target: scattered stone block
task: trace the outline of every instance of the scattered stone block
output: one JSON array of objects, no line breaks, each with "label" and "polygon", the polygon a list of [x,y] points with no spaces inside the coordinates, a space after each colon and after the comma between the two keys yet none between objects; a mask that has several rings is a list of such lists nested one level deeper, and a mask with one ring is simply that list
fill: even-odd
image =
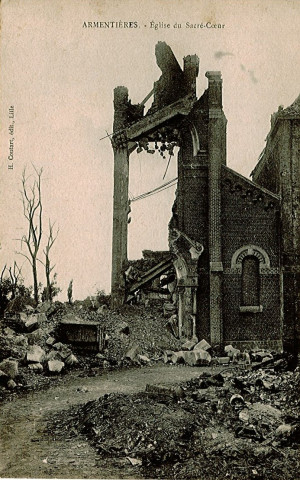
[{"label": "scattered stone block", "polygon": [[28,367],[29,370],[34,372],[37,373],[42,373],[43,371],[43,367],[41,363],[31,363],[33,364],[29,364]]},{"label": "scattered stone block", "polygon": [[201,340],[201,341],[194,346],[194,350],[202,350],[206,351],[210,349],[211,347],[211,345],[204,339]]},{"label": "scattered stone block", "polygon": [[36,313],[38,314],[32,314],[26,318],[28,319],[25,322],[25,328],[27,332],[31,332],[39,328],[39,325],[44,322],[47,321],[47,318],[45,314],[41,313]]},{"label": "scattered stone block", "polygon": [[200,350],[195,350],[188,352],[183,352],[183,356],[184,360],[185,363],[191,366],[200,365],[206,365],[210,363],[211,361],[211,357],[209,353],[207,351],[199,349]]},{"label": "scattered stone block", "polygon": [[7,388],[11,390],[15,389],[17,386],[16,382],[12,379],[10,379],[7,383]]},{"label": "scattered stone block", "polygon": [[25,305],[24,309],[27,314],[35,313],[34,312],[34,308],[30,305]]},{"label": "scattered stone block", "polygon": [[145,355],[138,355],[137,357],[139,361],[143,364],[145,364],[145,365],[150,363],[152,361]]},{"label": "scattered stone block", "polygon": [[173,351],[169,350],[168,350],[164,351],[163,359],[165,364],[166,363],[171,362],[172,357],[173,353]]},{"label": "scattered stone block", "polygon": [[62,370],[65,364],[64,363],[64,362],[57,360],[52,360],[48,361],[48,369],[50,373],[54,373],[57,374],[61,373]]},{"label": "scattered stone block", "polygon": [[10,378],[14,380],[18,375],[18,363],[16,360],[10,359],[4,359],[0,364],[0,370],[2,371],[10,377],[8,378]]},{"label": "scattered stone block", "polygon": [[281,437],[289,437],[291,434],[293,430],[293,426],[289,424],[282,424],[276,429],[275,434],[276,436]]},{"label": "scattered stone block", "polygon": [[228,358],[233,362],[237,362],[241,355],[241,353],[239,349],[234,348],[230,350],[227,353]]},{"label": "scattered stone block", "polygon": [[46,301],[48,302],[44,302],[36,307],[36,310],[37,312],[45,314],[47,317],[48,318],[56,312],[58,307],[57,308],[57,304],[53,303]]},{"label": "scattered stone block", "polygon": [[50,301],[46,301],[42,303],[37,306],[36,310],[40,313],[44,313],[46,314],[49,309],[50,309],[52,305]]},{"label": "scattered stone block", "polygon": [[184,353],[183,351],[179,351],[177,352],[172,352],[171,361],[171,363],[175,364],[180,363],[184,363]]},{"label": "scattered stone block", "polygon": [[14,330],[9,327],[6,327],[4,330],[4,334],[7,336],[13,337],[16,334]]},{"label": "scattered stone block", "polygon": [[38,317],[38,321],[40,324],[46,322],[47,320],[47,315],[46,317],[45,313],[38,313],[36,314]]},{"label": "scattered stone block", "polygon": [[19,335],[15,337],[14,341],[15,345],[20,346],[27,347],[28,345],[28,339],[23,335]]},{"label": "scattered stone block", "polygon": [[203,350],[196,350],[186,351],[182,350],[177,352],[172,352],[172,356],[170,357],[170,361],[175,364],[179,364],[184,363],[191,366],[200,365],[206,365],[210,364],[211,360],[211,356],[210,355],[207,351]]},{"label": "scattered stone block", "polygon": [[141,466],[142,464],[142,460],[137,458],[130,457],[126,457],[126,458],[130,463],[133,466]]},{"label": "scattered stone block", "polygon": [[244,409],[239,412],[239,420],[240,420],[245,423],[248,423],[249,421],[249,413],[248,409]]},{"label": "scattered stone block", "polygon": [[72,350],[68,347],[66,346],[58,352],[60,353],[60,354],[63,360],[64,360],[69,356],[72,354]]},{"label": "scattered stone block", "polygon": [[245,364],[246,365],[250,365],[251,363],[250,354],[246,351],[244,351],[241,355],[241,359]]},{"label": "scattered stone block", "polygon": [[53,346],[54,345],[56,341],[54,337],[49,337],[46,341],[46,345],[51,346]]},{"label": "scattered stone block", "polygon": [[273,357],[271,353],[267,351],[261,350],[257,351],[252,351],[251,354],[252,360],[255,362],[263,362],[268,361],[273,359]]},{"label": "scattered stone block", "polygon": [[53,344],[53,348],[57,350],[59,353],[62,359],[64,359],[68,357],[68,356],[72,354],[72,350],[67,346],[64,344],[60,342]]},{"label": "scattered stone block", "polygon": [[212,358],[210,354],[205,350],[200,349],[198,350],[194,350],[196,355],[197,361],[196,365],[207,365],[211,363]]},{"label": "scattered stone block", "polygon": [[124,357],[125,359],[133,361],[135,359],[136,359],[138,352],[140,348],[138,344],[135,344],[131,346],[131,347],[127,352]]},{"label": "scattered stone block", "polygon": [[146,393],[153,398],[166,400],[173,399],[177,400],[184,397],[184,390],[179,386],[169,386],[161,384],[153,385],[148,385],[150,384],[146,385]]},{"label": "scattered stone block", "polygon": [[42,363],[44,360],[46,355],[45,352],[40,346],[36,345],[31,345],[28,350],[26,356],[28,364],[29,363]]},{"label": "scattered stone block", "polygon": [[230,345],[226,345],[224,348],[224,352],[227,353],[233,350],[234,348],[231,344]]},{"label": "scattered stone block", "polygon": [[101,353],[97,353],[95,357],[100,360],[104,360],[105,358],[105,356]]},{"label": "scattered stone block", "polygon": [[229,364],[230,360],[229,357],[217,357],[214,359],[217,364],[221,365],[225,365]]},{"label": "scattered stone block", "polygon": [[192,350],[195,346],[197,342],[194,338],[194,340],[192,339],[193,340],[188,340],[182,345],[182,349],[185,350]]},{"label": "scattered stone block", "polygon": [[47,361],[52,360],[62,360],[62,358],[60,354],[57,350],[51,350],[51,351],[47,353],[46,358]]},{"label": "scattered stone block", "polygon": [[195,366],[197,363],[197,355],[195,351],[184,351],[183,353],[183,357],[184,363],[189,365],[191,366]]},{"label": "scattered stone block", "polygon": [[65,360],[65,364],[68,366],[73,366],[79,363],[78,359],[77,358],[74,354],[70,354]]},{"label": "scattered stone block", "polygon": [[44,336],[44,332],[43,329],[39,328],[27,334],[28,343],[32,345],[42,340]]}]

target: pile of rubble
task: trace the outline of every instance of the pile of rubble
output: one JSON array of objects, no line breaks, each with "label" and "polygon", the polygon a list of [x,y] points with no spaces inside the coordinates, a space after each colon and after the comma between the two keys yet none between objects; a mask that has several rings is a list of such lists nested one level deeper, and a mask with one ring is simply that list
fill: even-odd
[{"label": "pile of rubble", "polygon": [[78,360],[69,347],[60,342],[52,335],[55,328],[56,322],[51,319],[55,311],[55,305],[45,303],[39,306],[36,310],[30,306],[26,306],[23,312],[7,312],[2,322],[2,329],[0,343],[0,387],[12,390],[16,389],[17,387],[22,388],[25,380],[34,374],[54,375],[78,364]]},{"label": "pile of rubble", "polygon": [[169,349],[178,350],[181,345],[181,341],[173,336],[166,326],[166,319],[164,318],[162,308],[150,306],[125,306],[121,313],[112,312],[107,310],[102,316],[106,331],[107,337],[106,359],[112,364],[126,365],[133,364],[137,365],[144,362],[139,359],[139,355],[148,357],[151,362],[157,361],[163,358],[164,351]]},{"label": "pile of rubble", "polygon": [[293,371],[279,370],[273,365],[266,368],[258,368],[235,366],[214,374],[204,373],[197,378],[174,387],[163,385],[148,385],[145,392],[133,395],[110,394],[78,408],[67,411],[49,426],[56,435],[63,434],[66,428],[75,435],[80,432],[89,438],[98,451],[100,455],[123,459],[137,468],[137,477],[143,476],[154,478],[202,478],[205,471],[205,478],[219,480],[227,478],[240,480],[251,479],[279,480],[283,478],[294,479],[300,465],[299,449],[300,437],[300,400],[299,396],[300,378],[299,370]]},{"label": "pile of rubble", "polygon": [[275,361],[278,365],[283,363],[283,359],[281,354],[267,350],[257,348],[249,351],[245,350],[241,352],[240,350],[230,345],[225,346],[222,356],[218,356],[209,343],[203,338],[199,343],[197,338],[185,341],[181,346],[179,351],[166,350],[163,357],[164,363],[181,364],[185,364],[191,366],[200,366],[209,365],[213,366],[240,365],[249,365],[252,363],[258,363],[262,362],[266,365]]},{"label": "pile of rubble", "polygon": [[[7,389],[17,391],[47,385],[46,379],[53,382],[54,375],[67,373],[71,367],[77,367],[83,370],[85,375],[91,375],[104,369],[143,365],[151,364],[162,359],[165,350],[171,348],[176,349],[180,348],[181,342],[173,336],[165,326],[166,322],[161,309],[130,307],[124,307],[122,313],[112,311],[105,305],[98,305],[94,302],[77,302],[73,305],[59,302],[50,303],[46,302],[35,307],[14,301],[9,304],[4,316],[0,321],[0,394],[1,398]],[[95,345],[87,342],[79,348],[77,344],[68,341],[62,330],[61,326],[66,323],[86,325],[87,329],[99,326],[104,335],[102,344],[95,350]]]}]

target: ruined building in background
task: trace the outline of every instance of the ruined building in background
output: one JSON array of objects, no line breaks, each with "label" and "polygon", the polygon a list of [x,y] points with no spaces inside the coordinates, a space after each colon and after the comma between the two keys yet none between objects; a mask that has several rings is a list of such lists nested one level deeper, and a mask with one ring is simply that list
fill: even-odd
[{"label": "ruined building in background", "polygon": [[153,143],[160,150],[171,151],[175,145],[179,145],[177,193],[169,226],[170,257],[159,263],[143,276],[144,283],[150,282],[174,265],[176,274],[176,306],[180,336],[204,338],[214,345],[230,343],[242,349],[255,346],[281,349],[283,345],[290,350],[298,349],[299,333],[299,306],[300,238],[299,207],[300,159],[299,146],[300,124],[300,97],[288,108],[272,116],[272,125],[265,148],[252,174],[253,182],[226,166],[226,119],[222,106],[222,81],[220,72],[206,72],[208,86],[200,98],[196,98],[196,81],[199,65],[198,57],[194,55],[185,57],[183,71],[169,46],[160,41],[156,47],[157,63],[162,72],[151,93],[155,97],[149,111],[144,115],[144,104],[131,105],[126,87],[117,87],[114,91],[114,132],[112,140],[114,151],[114,199],[112,277],[112,302],[114,307],[124,302],[129,292],[141,287],[143,281],[129,280],[125,273],[128,269],[127,250],[127,227],[130,208],[128,192],[129,156],[135,148],[148,150]]}]

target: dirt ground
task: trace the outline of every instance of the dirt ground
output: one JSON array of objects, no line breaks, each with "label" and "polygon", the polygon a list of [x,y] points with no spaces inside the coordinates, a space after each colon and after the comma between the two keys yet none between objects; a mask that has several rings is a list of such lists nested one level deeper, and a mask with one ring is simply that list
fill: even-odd
[{"label": "dirt ground", "polygon": [[21,397],[13,399],[1,406],[0,427],[0,476],[10,478],[14,477],[43,478],[137,478],[137,470],[125,460],[120,458],[110,459],[99,457],[83,435],[78,434],[74,435],[67,431],[64,440],[48,434],[47,423],[52,416],[69,407],[79,405],[98,398],[109,393],[120,393],[129,394],[145,390],[146,384],[174,384],[194,378],[204,371],[210,371],[210,367],[197,367],[162,365],[151,367],[136,368],[120,371],[108,371],[97,377],[82,378],[80,371],[61,378],[58,383],[46,391],[29,393]]}]

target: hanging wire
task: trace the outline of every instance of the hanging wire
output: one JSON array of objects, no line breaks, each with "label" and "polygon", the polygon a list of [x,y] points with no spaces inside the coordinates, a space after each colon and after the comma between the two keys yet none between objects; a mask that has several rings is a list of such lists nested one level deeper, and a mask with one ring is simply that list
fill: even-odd
[{"label": "hanging wire", "polygon": [[148,192],[146,192],[138,196],[131,199],[131,202],[137,201],[143,199],[147,197],[161,192],[175,185],[177,181],[178,177],[175,178]]},{"label": "hanging wire", "polygon": [[169,166],[170,164],[171,156],[170,154],[167,165],[165,172],[163,176],[163,180],[164,179],[167,173]]}]

